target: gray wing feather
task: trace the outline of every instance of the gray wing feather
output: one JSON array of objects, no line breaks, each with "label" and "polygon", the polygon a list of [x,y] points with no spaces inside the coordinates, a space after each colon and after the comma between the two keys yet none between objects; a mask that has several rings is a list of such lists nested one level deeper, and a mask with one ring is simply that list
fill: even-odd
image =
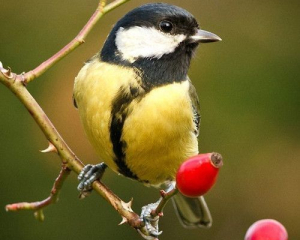
[{"label": "gray wing feather", "polygon": [[187,228],[195,228],[202,227],[207,228],[211,227],[212,223],[212,218],[209,210],[203,196],[196,198],[189,198],[184,196],[180,193],[177,193],[172,199],[175,210],[180,221],[183,226]]},{"label": "gray wing feather", "polygon": [[200,105],[197,93],[195,88],[192,83],[190,79],[188,79],[189,83],[190,83],[189,94],[192,103],[193,113],[193,120],[195,124],[196,127],[195,132],[196,136],[200,135],[199,134],[200,128],[201,114],[200,116]]}]

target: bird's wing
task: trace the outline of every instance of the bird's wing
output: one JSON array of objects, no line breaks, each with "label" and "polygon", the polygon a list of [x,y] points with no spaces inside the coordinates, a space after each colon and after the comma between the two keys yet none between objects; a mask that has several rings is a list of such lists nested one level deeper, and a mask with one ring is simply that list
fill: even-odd
[{"label": "bird's wing", "polygon": [[189,198],[184,196],[180,193],[178,193],[172,198],[175,209],[180,221],[184,227],[189,228],[195,228],[200,227],[209,228],[212,224],[212,218],[209,210],[203,196],[195,198]]},{"label": "bird's wing", "polygon": [[191,100],[193,111],[193,120],[195,124],[196,128],[195,130],[195,134],[198,136],[199,135],[200,127],[201,116],[200,115],[200,105],[197,93],[195,88],[192,83],[190,79],[188,79],[188,80],[190,84],[189,91],[189,95]]}]

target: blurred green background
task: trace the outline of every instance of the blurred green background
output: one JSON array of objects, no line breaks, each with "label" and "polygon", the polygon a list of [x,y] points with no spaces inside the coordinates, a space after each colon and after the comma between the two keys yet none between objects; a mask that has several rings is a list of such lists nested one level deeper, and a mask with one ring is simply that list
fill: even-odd
[{"label": "blurred green background", "polygon": [[[300,183],[300,56],[299,1],[260,0],[246,1],[173,0],[165,1],[187,9],[198,19],[202,28],[218,34],[224,41],[201,46],[192,64],[190,76],[197,88],[201,103],[202,121],[200,139],[200,152],[216,151],[223,154],[225,163],[216,185],[206,198],[215,222],[212,229],[188,230],[181,227],[170,204],[165,211],[165,217],[161,218],[162,239],[177,239],[242,240],[248,227],[256,220],[264,218],[274,218],[283,223],[289,232],[290,239],[300,239],[299,221]],[[44,223],[40,223],[33,218],[32,212],[4,212],[5,205],[12,202],[41,200],[47,197],[60,168],[60,159],[54,154],[43,154],[38,151],[47,147],[47,141],[29,114],[13,95],[4,86],[0,85],[0,192],[0,239],[6,240],[15,239],[25,240],[40,239],[90,239],[141,239],[137,233],[125,225],[117,226],[121,218],[109,205],[96,194],[82,201],[78,199],[76,175],[72,173],[64,186],[58,203],[46,209]],[[30,70],[49,57],[75,37],[98,5],[96,0],[32,1],[2,0],[0,19],[0,60],[18,73]],[[86,39],[86,43],[27,87],[40,104],[70,146],[85,163],[95,163],[99,161],[84,135],[76,109],[72,106],[72,93],[73,81],[83,62],[99,50],[112,26],[124,13],[148,1],[132,0],[104,17]],[[103,179],[124,201],[134,197],[134,210],[139,212],[142,205],[156,201],[158,194],[156,190],[108,172]]]}]

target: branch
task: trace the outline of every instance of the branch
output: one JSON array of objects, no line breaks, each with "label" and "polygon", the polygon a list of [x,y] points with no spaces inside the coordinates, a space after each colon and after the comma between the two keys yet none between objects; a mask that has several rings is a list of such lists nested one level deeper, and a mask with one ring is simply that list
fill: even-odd
[{"label": "branch", "polygon": [[61,189],[64,182],[69,175],[71,170],[63,164],[60,172],[58,176],[55,181],[50,193],[49,197],[41,201],[33,202],[30,203],[26,202],[17,203],[6,205],[6,211],[10,211],[29,210],[36,210],[34,214],[37,219],[43,222],[44,218],[44,217],[42,209],[58,201],[58,195]]},{"label": "branch", "polygon": [[155,210],[152,211],[151,214],[154,217],[159,216],[159,217],[163,216],[163,210],[168,201],[176,194],[178,193],[178,189],[175,187],[170,190],[166,192],[167,191],[161,190],[160,192],[161,196],[161,200],[160,198],[159,203]]},{"label": "branch", "polygon": [[59,51],[51,57],[42,63],[34,69],[24,74],[23,75],[24,84],[28,83],[41,75],[56,63],[74,50],[79,46],[85,42],[85,38],[101,17],[102,18],[106,13],[131,0],[116,0],[111,3],[107,5],[105,0],[99,2],[99,4],[96,10],[89,20],[76,37],[69,43]]},{"label": "branch", "polygon": [[[0,82],[4,84],[10,91],[14,93],[27,109],[42,131],[50,144],[49,148],[44,151],[45,152],[56,150],[62,161],[64,168],[56,180],[53,189],[60,189],[69,171],[71,170],[78,174],[80,172],[84,165],[69,147],[60,135],[43,110],[28,91],[26,88],[26,84],[38,77],[51,67],[62,58],[67,55],[84,42],[84,39],[100,18],[105,14],[129,0],[117,0],[105,6],[106,1],[102,0],[99,4],[96,10],[90,19],[77,36],[73,40],[57,53],[34,69],[26,73],[18,75],[12,72],[10,68],[4,69],[0,61]],[[144,229],[144,224],[137,214],[132,211],[131,206],[131,200],[129,203],[125,203],[102,183],[96,180],[93,184],[93,188],[108,202],[114,207],[123,218],[123,223],[126,222],[135,229]],[[6,207],[9,210],[29,209],[36,210],[37,217],[43,218],[41,209],[51,203],[56,202],[58,192],[53,191],[56,193],[51,192],[50,197],[40,202],[11,204]]]}]

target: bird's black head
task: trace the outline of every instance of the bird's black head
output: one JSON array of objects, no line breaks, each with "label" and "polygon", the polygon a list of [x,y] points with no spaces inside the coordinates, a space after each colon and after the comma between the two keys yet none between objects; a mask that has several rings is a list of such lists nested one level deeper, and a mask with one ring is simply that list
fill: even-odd
[{"label": "bird's black head", "polygon": [[154,86],[186,79],[187,72],[189,67],[191,58],[194,51],[200,42],[210,42],[222,40],[218,36],[200,29],[196,20],[189,12],[179,7],[162,3],[153,3],[141,6],[129,12],[121,19],[117,23],[112,30],[105,43],[100,55],[102,61],[120,65],[134,67],[139,70],[147,84]]}]

